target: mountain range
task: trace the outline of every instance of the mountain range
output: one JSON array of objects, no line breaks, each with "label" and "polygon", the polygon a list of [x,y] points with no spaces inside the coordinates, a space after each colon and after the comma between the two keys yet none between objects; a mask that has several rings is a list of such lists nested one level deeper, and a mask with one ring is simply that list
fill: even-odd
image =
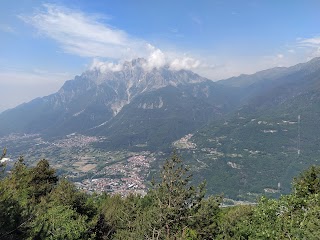
[{"label": "mountain range", "polygon": [[137,59],[130,62],[125,62],[121,71],[115,72],[111,71],[103,72],[97,69],[86,72],[72,80],[66,82],[57,93],[42,98],[38,98],[30,102],[4,112],[0,116],[0,135],[8,134],[13,132],[28,133],[39,133],[46,137],[58,137],[76,132],[84,134],[106,136],[112,144],[111,148],[133,146],[137,144],[147,144],[151,147],[162,144],[171,142],[224,114],[235,107],[235,100],[230,91],[231,87],[224,86],[213,82],[190,71],[183,70],[177,71],[171,70],[168,66],[149,70],[145,70],[146,59]]},{"label": "mountain range", "polygon": [[59,138],[72,133],[77,133],[90,136],[102,136],[106,139],[98,147],[110,150],[122,149],[158,151],[174,147],[179,149],[181,155],[185,156],[199,180],[207,179],[209,192],[214,193],[225,192],[226,196],[237,198],[249,198],[257,193],[263,193],[277,195],[290,190],[291,179],[297,172],[318,161],[320,131],[318,125],[320,113],[320,57],[288,68],[281,67],[266,70],[250,75],[243,75],[215,82],[187,70],[173,70],[168,66],[150,69],[145,68],[146,60],[138,59],[124,63],[121,70],[113,71],[89,70],[65,83],[57,93],[23,104],[0,114],[0,135],[4,136],[13,133],[36,133],[47,139]]}]

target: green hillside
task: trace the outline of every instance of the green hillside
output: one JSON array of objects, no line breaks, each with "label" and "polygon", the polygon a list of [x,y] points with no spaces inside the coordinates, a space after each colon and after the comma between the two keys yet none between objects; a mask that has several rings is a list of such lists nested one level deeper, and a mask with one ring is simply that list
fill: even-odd
[{"label": "green hillside", "polygon": [[186,155],[191,155],[195,164],[200,161],[205,167],[197,166],[197,174],[208,181],[209,191],[213,193],[224,192],[228,197],[244,199],[253,199],[258,194],[266,193],[276,197],[281,194],[290,192],[292,178],[312,164],[317,164],[319,160],[319,150],[320,130],[318,121],[320,116],[320,93],[319,88],[320,76],[318,68],[313,68],[313,72],[303,68],[294,74],[290,74],[278,79],[276,84],[272,84],[273,79],[266,83],[256,82],[256,86],[262,84],[265,88],[262,94],[252,98],[238,110],[219,121],[213,122],[195,133],[190,141],[197,146],[192,151],[180,150]]}]

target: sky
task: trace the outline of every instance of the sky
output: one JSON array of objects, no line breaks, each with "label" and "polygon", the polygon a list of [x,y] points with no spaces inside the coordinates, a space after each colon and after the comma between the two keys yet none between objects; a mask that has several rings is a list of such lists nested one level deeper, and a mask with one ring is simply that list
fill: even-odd
[{"label": "sky", "polygon": [[273,67],[288,66],[307,61],[320,55],[320,0],[203,0],[199,1],[191,0],[120,0],[116,1],[108,0],[1,0],[0,8],[0,112],[36,98],[56,92],[64,82],[85,71],[96,68],[102,71],[116,71],[121,70],[122,63],[140,57],[147,59],[146,68],[160,67],[168,64],[173,70],[188,69],[215,81],[242,74],[248,74]]}]

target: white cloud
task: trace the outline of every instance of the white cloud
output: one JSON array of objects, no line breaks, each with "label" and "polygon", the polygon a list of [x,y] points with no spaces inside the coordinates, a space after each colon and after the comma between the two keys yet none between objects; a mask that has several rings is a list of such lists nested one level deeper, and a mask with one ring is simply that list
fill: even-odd
[{"label": "white cloud", "polygon": [[104,57],[117,59],[122,58],[132,58],[140,52],[144,50],[146,43],[142,40],[136,39],[121,30],[112,27],[106,24],[101,22],[102,19],[95,16],[91,16],[79,11],[73,10],[63,7],[51,4],[43,4],[44,10],[29,16],[20,16],[25,22],[30,24],[38,30],[40,34],[53,39],[58,42],[64,51],[73,54],[84,57]]},{"label": "white cloud", "polygon": [[100,61],[99,59],[95,58],[94,58],[92,63],[91,64],[89,69],[92,70],[97,69],[95,70],[99,70],[102,74],[103,73],[110,71],[114,71],[113,72],[117,71],[121,71],[123,67],[123,64],[119,63],[117,64],[112,62],[108,62]]},{"label": "white cloud", "polygon": [[[149,70],[167,65],[173,70],[188,69],[192,70],[209,78],[214,80],[229,77],[243,73],[252,73],[256,71],[278,66],[289,66],[308,59],[309,58],[320,55],[320,37],[304,39],[298,39],[294,46],[286,49],[282,49],[283,52],[296,54],[286,54],[274,52],[267,56],[231,56],[227,57],[223,56],[207,57],[208,53],[198,54],[187,54],[176,51],[172,52],[157,48],[144,40],[131,35],[106,23],[106,19],[96,16],[89,15],[83,12],[51,4],[44,4],[42,10],[28,16],[20,16],[24,21],[32,25],[39,32],[40,36],[44,36],[55,40],[65,52],[84,57],[89,57],[94,59],[89,69],[98,69],[103,72],[108,71],[118,71],[122,69],[122,65],[124,61],[140,57],[145,58],[147,62],[144,67]],[[202,20],[196,16],[190,16],[193,23],[199,26],[203,24]],[[176,29],[170,30],[175,33]],[[303,51],[299,49],[303,47]]]},{"label": "white cloud", "polygon": [[[83,57],[93,57],[94,59],[89,69],[98,69],[102,72],[109,71],[119,71],[123,67],[121,62],[139,57],[144,57],[147,61],[144,67],[148,70],[166,65],[170,65],[174,69],[180,69],[184,68],[189,69],[196,68],[200,62],[192,58],[183,56],[176,53],[174,57],[169,56],[167,53],[161,50],[141,39],[131,36],[124,31],[120,30],[102,22],[100,18],[86,14],[82,12],[51,4],[44,4],[42,11],[37,12],[30,16],[20,16],[26,23],[30,24],[38,30],[39,34],[48,37],[57,41],[65,52],[77,55]],[[119,61],[119,63],[108,62],[97,60],[102,58],[112,59],[112,61]]]},{"label": "white cloud", "polygon": [[[142,65],[143,68],[148,71],[152,70],[154,68],[159,68],[164,66],[168,64],[168,60],[165,55],[162,51],[149,44],[148,43],[147,47],[149,54],[145,56],[139,56],[141,57],[145,57],[145,61]],[[94,70],[94,69],[98,70],[103,73],[110,71],[120,71],[123,69],[123,65],[126,59],[121,59],[117,62],[104,61],[97,59],[99,58],[94,58],[89,68],[90,70]]]},{"label": "white cloud", "polygon": [[174,70],[187,69],[195,69],[200,66],[200,61],[190,57],[184,57],[182,58],[177,58],[172,61],[170,65],[170,68]]},{"label": "white cloud", "polygon": [[149,54],[146,60],[147,60],[146,64],[143,67],[147,69],[148,70],[150,70],[154,68],[158,68],[163,66],[166,65],[168,60],[167,60],[165,55],[161,50],[156,48],[150,44],[147,45],[149,52]]},{"label": "white cloud", "polygon": [[320,37],[312,37],[314,38],[300,39],[299,42],[300,46],[315,47],[320,47]]},{"label": "white cloud", "polygon": [[319,57],[320,55],[320,36],[317,36],[315,37],[303,39],[298,39],[298,47],[303,48],[305,48],[308,55],[308,59],[311,59],[315,57]]}]

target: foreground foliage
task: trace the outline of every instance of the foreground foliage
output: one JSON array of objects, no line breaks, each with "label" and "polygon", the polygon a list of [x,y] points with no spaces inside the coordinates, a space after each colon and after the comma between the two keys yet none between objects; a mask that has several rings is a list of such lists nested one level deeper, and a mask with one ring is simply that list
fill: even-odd
[{"label": "foreground foliage", "polygon": [[[174,154],[171,159],[167,160],[162,168],[159,181],[153,181],[151,189],[145,196],[131,195],[124,197],[117,195],[90,195],[77,189],[73,184],[63,178],[59,178],[46,160],[40,160],[35,167],[26,167],[23,158],[18,159],[10,174],[0,180],[0,239],[167,239],[263,239],[317,239],[320,233],[320,168],[313,166],[294,180],[292,193],[276,199],[261,198],[256,206],[240,206],[221,208],[222,197],[218,196],[205,197],[205,182],[197,186],[192,186],[192,177],[178,156]],[[5,156],[4,150],[1,158]]]}]

